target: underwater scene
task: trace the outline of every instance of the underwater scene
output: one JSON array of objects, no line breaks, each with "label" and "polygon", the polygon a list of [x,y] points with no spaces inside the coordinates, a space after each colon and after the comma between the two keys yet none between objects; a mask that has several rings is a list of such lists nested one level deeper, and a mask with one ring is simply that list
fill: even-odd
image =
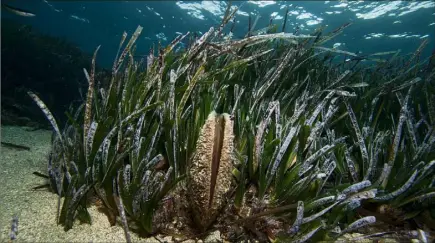
[{"label": "underwater scene", "polygon": [[435,242],[435,1],[89,1],[31,0],[3,0],[1,4],[1,136],[0,159],[0,242]]}]

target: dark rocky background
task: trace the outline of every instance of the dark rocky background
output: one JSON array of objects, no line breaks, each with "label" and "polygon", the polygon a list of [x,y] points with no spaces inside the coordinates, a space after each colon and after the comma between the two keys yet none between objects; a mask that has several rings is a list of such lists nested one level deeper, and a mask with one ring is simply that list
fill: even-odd
[{"label": "dark rocky background", "polygon": [[[75,45],[63,39],[41,34],[30,26],[3,19],[1,23],[1,34],[2,38],[1,47],[1,122],[5,125],[15,124],[40,127],[49,125],[43,114],[33,101],[27,94],[27,90],[31,90],[43,100],[56,118],[61,127],[66,120],[64,113],[70,105],[79,104],[87,92],[87,82],[82,68],[90,69],[92,55],[82,51]],[[100,72],[104,70],[97,68]]]}]

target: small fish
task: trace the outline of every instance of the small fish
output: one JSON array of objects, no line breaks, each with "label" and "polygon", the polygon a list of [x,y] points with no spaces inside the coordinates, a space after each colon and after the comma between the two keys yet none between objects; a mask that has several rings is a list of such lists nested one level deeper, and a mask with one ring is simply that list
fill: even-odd
[{"label": "small fish", "polygon": [[1,7],[17,15],[25,17],[32,17],[36,16],[35,14],[25,10],[13,7],[2,3]]}]

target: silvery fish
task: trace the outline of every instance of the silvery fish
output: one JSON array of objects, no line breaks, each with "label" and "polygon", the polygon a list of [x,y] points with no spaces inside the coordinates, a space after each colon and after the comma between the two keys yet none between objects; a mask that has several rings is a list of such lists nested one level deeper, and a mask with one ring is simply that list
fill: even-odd
[{"label": "silvery fish", "polygon": [[13,13],[20,16],[28,17],[32,17],[36,16],[35,14],[25,10],[13,7],[6,4],[2,4],[1,7],[5,9],[12,13]]}]

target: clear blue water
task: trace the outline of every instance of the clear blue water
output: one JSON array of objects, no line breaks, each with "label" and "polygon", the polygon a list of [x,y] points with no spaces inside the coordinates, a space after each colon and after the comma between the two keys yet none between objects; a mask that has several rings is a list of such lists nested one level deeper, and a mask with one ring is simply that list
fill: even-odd
[{"label": "clear blue water", "polygon": [[[131,34],[138,25],[142,25],[144,30],[138,41],[137,55],[146,54],[151,44],[161,41],[165,45],[179,34],[191,31],[205,32],[211,26],[217,26],[224,14],[227,3],[222,1],[84,1],[10,0],[1,2],[33,12],[36,17],[21,17],[2,10],[2,18],[11,18],[22,23],[31,25],[41,32],[58,37],[63,37],[79,46],[82,50],[91,53],[98,45],[102,45],[97,61],[100,65],[109,67],[112,63],[123,31]],[[251,14],[253,20],[260,14],[256,29],[267,27],[272,16],[274,23],[282,25],[287,5],[289,9],[286,32],[294,32],[296,28],[300,29],[299,33],[309,34],[322,25],[327,26],[326,31],[331,31],[348,22],[354,22],[343,34],[326,43],[326,47],[334,47],[351,52],[374,53],[401,49],[404,54],[415,51],[424,38],[429,38],[429,44],[422,55],[428,57],[434,48],[435,20],[435,1],[246,1],[236,1],[232,4],[241,8],[236,17],[235,36],[244,36],[248,28],[248,15]]]}]

